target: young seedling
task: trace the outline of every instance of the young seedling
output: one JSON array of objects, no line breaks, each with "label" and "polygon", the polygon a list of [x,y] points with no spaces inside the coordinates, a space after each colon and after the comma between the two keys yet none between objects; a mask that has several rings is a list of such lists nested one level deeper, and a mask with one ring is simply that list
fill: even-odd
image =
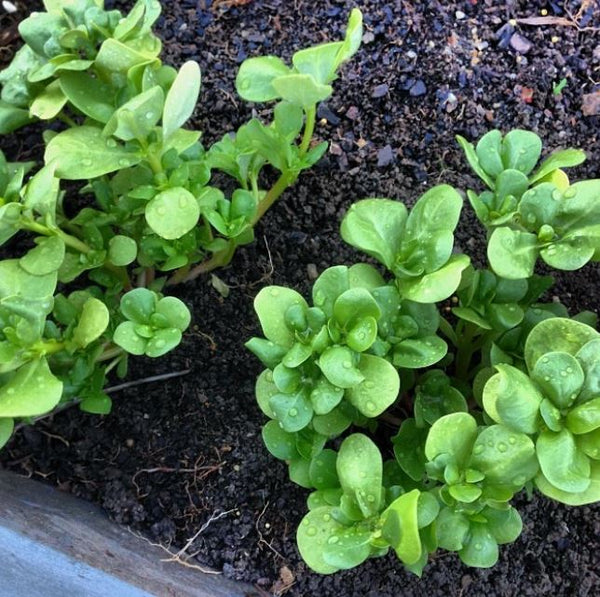
[{"label": "young seedling", "polygon": [[[466,565],[487,568],[497,563],[500,545],[515,541],[522,529],[521,517],[509,502],[517,492],[534,489],[569,506],[600,502],[600,412],[598,370],[600,343],[595,314],[584,312],[571,318],[563,304],[538,302],[553,283],[552,277],[533,274],[538,255],[556,269],[577,269],[598,257],[600,212],[594,201],[600,194],[600,179],[570,183],[562,169],[582,162],[586,155],[574,149],[555,152],[536,169],[542,145],[536,134],[516,130],[505,135],[491,130],[475,147],[459,138],[471,166],[489,188],[480,194],[468,190],[468,198],[488,233],[488,258],[492,269],[475,269],[466,255],[454,253],[454,233],[463,204],[458,192],[444,184],[425,193],[409,212],[401,202],[369,198],[351,206],[340,226],[343,239],[385,266],[385,274],[368,264],[330,267],[316,280],[313,290],[313,308],[294,290],[278,287],[262,289],[254,303],[265,338],[252,338],[246,345],[268,367],[257,379],[256,394],[260,408],[271,419],[262,430],[266,448],[276,457],[288,463],[291,480],[310,490],[308,512],[297,530],[299,553],[314,571],[326,574],[349,568],[393,549],[406,568],[420,576],[431,554],[440,548],[455,552]],[[385,462],[378,448],[366,434],[376,429],[378,416],[401,424],[392,439],[394,458]],[[337,451],[327,447],[329,441],[346,435]],[[440,311],[437,304],[453,296],[452,306]]]},{"label": "young seedling", "polygon": [[[28,421],[69,404],[79,404],[84,411],[106,414],[112,403],[103,389],[107,374],[114,369],[125,376],[129,355],[162,356],[179,345],[192,317],[181,300],[161,294],[166,285],[185,281],[229,263],[237,247],[253,241],[255,224],[300,173],[320,159],[328,143],[312,146],[317,104],[330,96],[338,68],[358,50],[362,35],[361,11],[352,11],[344,40],[296,52],[289,68],[274,56],[251,59],[242,64],[236,83],[241,97],[250,101],[275,101],[271,123],[253,119],[209,148],[202,147],[200,131],[185,129],[196,107],[202,85],[199,64],[189,60],[178,70],[160,62],[161,42],[151,30],[162,10],[158,0],[138,0],[128,15],[104,8],[103,0],[44,0],[46,12],[34,13],[18,27],[25,43],[8,68],[0,73],[0,134],[11,132],[34,120],[60,124],[45,131],[45,165],[27,179],[35,163],[11,164],[0,151],[0,246],[29,233],[35,246],[17,258],[0,261],[0,447],[8,441],[16,420]],[[81,198],[76,210],[64,208],[70,198],[60,189],[60,180],[79,181]],[[228,195],[210,181],[216,170],[234,179]],[[264,168],[276,169],[280,176],[271,188],[261,189]],[[281,370],[285,374],[297,367],[304,344]],[[364,367],[374,376],[377,357],[366,357]],[[276,403],[280,413],[286,408],[287,398]],[[277,66],[275,75],[265,65]]]}]

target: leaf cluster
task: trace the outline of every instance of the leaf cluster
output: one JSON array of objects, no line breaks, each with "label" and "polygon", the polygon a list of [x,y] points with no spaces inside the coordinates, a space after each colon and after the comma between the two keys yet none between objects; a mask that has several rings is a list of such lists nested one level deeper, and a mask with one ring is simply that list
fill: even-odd
[{"label": "leaf cluster", "polygon": [[[454,551],[467,566],[490,567],[498,560],[499,545],[514,541],[522,531],[521,517],[509,502],[520,490],[537,491],[564,504],[579,505],[600,501],[600,343],[595,314],[584,312],[571,317],[563,304],[539,302],[554,278],[533,273],[537,256],[557,269],[578,269],[595,258],[598,180],[570,183],[562,168],[579,164],[585,158],[583,152],[568,149],[551,154],[535,169],[542,150],[539,136],[517,129],[504,136],[497,130],[487,134],[474,146],[459,137],[469,163],[489,188],[481,193],[467,192],[471,204],[488,233],[488,268],[476,269],[466,255],[454,251],[454,235],[463,203],[460,193],[445,184],[429,189],[410,210],[396,200],[367,198],[352,205],[340,225],[343,239],[384,266],[385,272],[365,263],[330,267],[314,282],[311,307],[297,291],[281,287],[263,288],[254,303],[265,338],[252,338],[246,345],[267,367],[257,380],[256,395],[260,407],[270,419],[262,431],[267,450],[288,463],[291,480],[312,490],[307,502],[309,510],[296,532],[300,554],[313,570],[326,574],[355,566],[392,548],[406,567],[419,576],[436,549]],[[384,435],[391,424],[398,428],[392,440],[394,458],[386,461],[368,434]],[[534,238],[526,251],[524,238]]]},{"label": "leaf cluster", "polygon": [[[102,388],[110,370],[125,376],[129,355],[162,356],[179,345],[192,317],[181,300],[163,294],[168,285],[189,280],[230,262],[236,248],[254,240],[253,226],[285,189],[293,184],[301,171],[313,165],[326,150],[326,142],[311,148],[317,103],[323,96],[294,100],[306,87],[305,79],[289,79],[281,96],[260,99],[251,91],[262,83],[244,77],[257,62],[277,63],[276,57],[255,58],[242,65],[237,83],[241,96],[252,101],[277,100],[269,124],[255,118],[210,147],[202,146],[200,131],[185,128],[196,108],[201,88],[201,70],[195,61],[187,61],[178,70],[161,62],[161,42],[152,29],[162,10],[158,0],[138,0],[128,14],[105,9],[103,0],[44,0],[45,12],[34,12],[18,26],[25,44],[0,76],[0,134],[10,133],[35,120],[46,122],[44,164],[39,170],[34,163],[9,163],[0,151],[0,247],[13,239],[30,248],[16,258],[0,260],[0,447],[9,439],[16,418],[29,422],[59,406],[77,402],[88,412],[107,413],[112,403]],[[339,67],[357,51],[362,34],[362,15],[356,10],[351,13],[346,39],[334,45],[338,50],[326,76],[330,83]],[[328,45],[297,52],[298,60],[309,55],[318,60],[329,54]],[[273,187],[261,189],[265,167],[280,173]],[[79,198],[60,189],[64,181],[74,181]],[[223,190],[211,181],[216,171],[227,175]]]}]

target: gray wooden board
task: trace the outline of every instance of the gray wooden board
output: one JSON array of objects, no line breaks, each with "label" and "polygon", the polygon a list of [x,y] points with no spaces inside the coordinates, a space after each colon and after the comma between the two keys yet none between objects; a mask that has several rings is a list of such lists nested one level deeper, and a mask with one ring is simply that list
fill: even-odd
[{"label": "gray wooden board", "polygon": [[42,484],[4,471],[0,473],[0,597],[250,597],[257,594],[252,587],[231,581],[219,575],[211,575],[176,564],[162,561],[168,555],[160,549],[152,546],[110,521],[97,507]]}]

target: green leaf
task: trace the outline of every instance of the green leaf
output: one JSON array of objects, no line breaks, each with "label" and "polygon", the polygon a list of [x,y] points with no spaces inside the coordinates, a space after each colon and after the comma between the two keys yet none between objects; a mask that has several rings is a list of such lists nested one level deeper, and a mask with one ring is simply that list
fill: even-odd
[{"label": "green leaf", "polygon": [[371,548],[370,541],[372,533],[368,528],[363,528],[356,526],[345,529],[344,534],[336,535],[332,535],[328,540],[323,549],[323,556],[325,561],[331,565],[341,569],[349,569],[357,566],[364,562],[369,556],[371,552]]},{"label": "green leaf", "polygon": [[532,434],[538,431],[540,423],[539,408],[544,397],[526,374],[509,365],[497,364],[496,368],[498,372],[489,379],[485,385],[483,392],[483,403],[486,413],[495,421],[504,425],[512,430],[528,434]]},{"label": "green leaf", "polygon": [[462,272],[470,265],[470,260],[468,256],[461,254],[457,255],[452,255],[446,264],[438,270],[434,272],[415,279],[397,279],[396,281],[399,291],[403,298],[411,300],[419,303],[432,303],[441,301],[446,299],[456,291],[460,283],[462,276]]},{"label": "green leaf", "polygon": [[566,149],[552,153],[549,157],[545,159],[537,170],[529,179],[530,185],[532,185],[551,173],[556,170],[559,169],[576,166],[584,162],[586,158],[585,152],[577,149]]},{"label": "green leaf", "polygon": [[163,91],[158,85],[135,96],[116,110],[107,123],[102,134],[106,136],[114,136],[124,141],[139,140],[145,140],[159,121],[165,100]]},{"label": "green leaf", "polygon": [[103,137],[102,130],[88,125],[69,129],[58,134],[48,143],[44,158],[47,164],[53,162],[56,166],[56,176],[68,180],[78,180],[95,178],[114,171],[131,167],[139,163],[143,157],[138,153],[132,153],[116,143],[113,139]]},{"label": "green leaf", "polygon": [[547,480],[541,472],[535,479],[535,483],[539,491],[552,499],[571,506],[579,506],[594,503],[600,501],[600,462],[593,460],[590,464],[590,483],[586,490],[574,493],[561,490],[556,487]]},{"label": "green leaf", "polygon": [[332,93],[332,86],[318,83],[311,75],[295,74],[289,74],[276,77],[272,80],[271,84],[278,96],[291,103],[307,109],[311,108],[318,103],[328,98]]},{"label": "green leaf", "polygon": [[485,134],[478,142],[476,148],[476,152],[478,163],[485,172],[495,179],[501,174],[505,167],[502,161],[501,150],[502,152],[502,133],[498,130],[492,130]]},{"label": "green leaf", "polygon": [[24,256],[19,261],[20,266],[27,272],[35,276],[42,276],[50,274],[57,271],[60,267],[64,259],[65,251],[65,245],[62,239],[55,236],[39,239],[36,247],[32,249]]},{"label": "green leaf", "polygon": [[136,329],[137,324],[131,321],[127,321],[119,324],[115,330],[113,336],[113,342],[126,351],[127,353],[139,356],[145,353],[148,342],[147,338],[143,338],[137,334]]},{"label": "green leaf", "polygon": [[564,352],[575,356],[584,346],[587,342],[600,338],[600,334],[590,326],[580,322],[560,317],[554,317],[540,322],[532,330],[527,338],[524,351],[525,360],[529,370],[533,371],[538,360],[548,352]]},{"label": "green leaf", "polygon": [[257,102],[264,102],[273,100],[279,98],[280,96],[273,86],[273,81],[278,77],[288,75],[291,71],[282,60],[274,56],[266,56],[260,57],[250,58],[244,61],[240,67],[236,80],[236,89],[239,96],[246,101]]},{"label": "green leaf", "polygon": [[110,413],[112,409],[112,402],[111,397],[101,392],[99,393],[86,396],[82,399],[79,405],[81,411],[93,414],[106,415]]},{"label": "green leaf", "polygon": [[357,8],[353,8],[350,14],[343,44],[338,56],[338,65],[352,57],[359,50],[363,35],[363,19],[361,11]]},{"label": "green leaf", "polygon": [[167,139],[191,117],[197,103],[201,85],[201,76],[200,69],[197,63],[193,61],[187,61],[180,69],[165,99],[162,122],[163,128],[163,141]]},{"label": "green leaf", "polygon": [[541,140],[538,135],[532,132],[519,129],[514,129],[505,136],[502,142],[502,160],[506,169],[516,169],[527,175],[531,172],[538,161],[541,154],[542,144]]},{"label": "green leaf", "polygon": [[337,437],[347,429],[352,424],[352,419],[346,414],[345,409],[342,408],[343,405],[336,408],[330,412],[324,415],[316,415],[313,417],[312,424],[315,431],[324,436],[330,438]]},{"label": "green leaf", "polygon": [[382,536],[394,549],[398,557],[403,563],[408,565],[413,564],[420,559],[422,550],[418,524],[418,507],[420,494],[419,490],[415,489],[402,495],[392,502],[388,508],[381,514],[382,528]]},{"label": "green leaf", "polygon": [[30,107],[30,114],[42,120],[50,120],[56,117],[61,111],[67,102],[67,98],[61,88],[59,81],[55,80],[46,87],[43,92],[37,95]]},{"label": "green leaf", "polygon": [[169,328],[165,329],[160,329],[155,331],[151,338],[148,340],[145,351],[146,355],[152,358],[157,358],[165,354],[180,344],[182,337],[181,331],[174,328]]},{"label": "green leaf", "polygon": [[493,566],[498,560],[498,545],[487,528],[486,524],[471,522],[470,527],[470,534],[465,546],[458,553],[462,562],[469,566],[481,568],[488,568]]},{"label": "green leaf", "polygon": [[399,465],[406,474],[414,480],[420,482],[423,478],[425,474],[425,466],[424,447],[428,433],[427,429],[418,427],[414,419],[405,419],[402,423],[398,434],[393,438],[394,454]]},{"label": "green leaf", "polygon": [[313,486],[317,489],[322,489],[335,488],[339,487],[336,469],[337,455],[335,451],[329,449],[325,449],[312,459],[310,464],[309,473]]},{"label": "green leaf", "polygon": [[436,531],[439,547],[451,551],[460,551],[468,541],[469,533],[469,521],[462,513],[453,511],[451,508],[447,507],[441,510],[436,521]]},{"label": "green leaf", "polygon": [[483,513],[487,521],[487,528],[497,543],[502,544],[512,543],[518,538],[522,531],[523,526],[521,518],[517,510],[513,506],[505,510],[500,510],[492,508],[486,508]]},{"label": "green leaf", "polygon": [[392,269],[400,249],[404,228],[407,218],[407,210],[402,203],[386,199],[366,199],[353,204],[348,211],[342,222],[341,229],[342,238],[348,243],[377,259],[389,269]]},{"label": "green leaf", "polygon": [[323,377],[320,377],[316,383],[310,395],[310,399],[314,410],[317,415],[323,415],[332,411],[340,402],[344,394],[344,390],[343,389],[332,384]]},{"label": "green leaf", "polygon": [[347,334],[346,341],[349,347],[357,352],[363,352],[369,349],[377,339],[377,334],[378,330],[377,321],[374,317],[366,317],[362,319],[359,319],[349,332]]},{"label": "green leaf", "polygon": [[73,332],[73,340],[80,348],[85,348],[100,337],[106,330],[110,321],[109,311],[103,302],[95,298],[91,297],[84,303],[82,312],[77,325]]},{"label": "green leaf", "polygon": [[574,434],[584,434],[599,428],[600,426],[600,396],[582,404],[574,408],[567,414],[566,421],[567,428]]},{"label": "green leaf", "polygon": [[531,376],[547,397],[559,408],[564,408],[572,405],[584,383],[584,372],[575,357],[565,352],[548,352],[536,362]]},{"label": "green leaf", "polygon": [[0,418],[0,448],[3,448],[11,438],[14,428],[14,420],[11,418]]},{"label": "green leaf", "polygon": [[309,75],[319,84],[325,85],[331,82],[335,77],[335,71],[338,65],[338,57],[343,46],[343,42],[331,42],[295,52],[292,58],[293,65],[300,74]]},{"label": "green leaf", "polygon": [[285,325],[285,315],[288,309],[294,305],[301,305],[304,309],[308,309],[308,305],[302,296],[294,290],[283,287],[275,286],[271,286],[262,289],[255,298],[254,303],[254,307],[259,319],[265,337],[276,344],[290,349],[295,341],[294,333]]},{"label": "green leaf", "polygon": [[[494,181],[492,177],[488,175],[480,163],[474,145],[461,136],[456,134],[456,140],[462,149],[469,164],[473,170],[486,184],[490,189],[494,190]],[[480,140],[480,144],[486,137],[487,135]]]},{"label": "green leaf", "polygon": [[379,512],[381,500],[381,490],[383,467],[381,455],[378,448],[369,438],[362,434],[356,433],[348,437],[343,441],[339,451],[336,466],[339,480],[344,493],[354,496],[362,513],[366,517],[373,516]]},{"label": "green leaf", "polygon": [[457,191],[448,185],[437,185],[422,195],[411,210],[406,222],[401,248],[401,252],[404,258],[413,257],[418,254],[420,264],[426,273],[434,272],[447,263],[453,249],[453,231],[458,222],[463,202]]},{"label": "green leaf", "polygon": [[475,442],[469,466],[483,473],[487,482],[497,485],[508,485],[520,489],[528,481],[534,477],[538,471],[538,465],[534,443],[526,434],[516,433],[500,425],[493,425],[482,430]]},{"label": "green leaf", "polygon": [[121,298],[120,305],[121,313],[130,321],[140,324],[145,324],[149,323],[151,315],[155,312],[157,303],[157,294],[150,290],[145,288],[137,288],[128,292]]},{"label": "green leaf", "polygon": [[472,448],[477,436],[477,424],[475,420],[470,414],[460,412],[443,416],[434,423],[429,431],[425,447],[425,456],[430,461],[441,455],[451,455],[458,466],[465,466],[471,454]]},{"label": "green leaf", "polygon": [[402,367],[412,369],[423,368],[428,367],[438,362],[447,354],[448,348],[446,342],[436,335],[404,340],[395,346],[393,356],[393,362],[396,367]]},{"label": "green leaf", "polygon": [[266,447],[271,454],[277,458],[283,460],[290,460],[297,457],[298,453],[296,449],[295,435],[282,429],[280,425],[277,421],[268,421],[262,430],[262,437]]},{"label": "green leaf", "polygon": [[584,382],[579,394],[578,402],[584,402],[600,395],[600,338],[596,338],[586,343],[575,355],[584,372]]},{"label": "green leaf", "polygon": [[361,381],[347,389],[345,395],[349,402],[354,406],[365,416],[371,418],[378,416],[386,410],[397,399],[400,388],[400,379],[396,370],[386,359],[367,354],[362,354],[358,365]]},{"label": "green leaf", "polygon": [[372,318],[377,319],[381,316],[381,311],[377,302],[370,292],[366,288],[357,287],[355,288],[350,288],[338,297],[333,306],[333,316],[341,326],[346,326],[353,323],[359,318]]},{"label": "green leaf", "polygon": [[197,225],[200,215],[200,208],[196,199],[189,191],[182,187],[174,187],[161,192],[148,202],[145,211],[145,217],[148,224],[153,231],[161,237],[170,240],[181,238]]},{"label": "green leaf", "polygon": [[590,485],[590,462],[586,455],[578,449],[575,439],[570,431],[564,429],[558,433],[547,431],[541,432],[537,440],[536,449],[538,458],[543,475],[553,486],[565,492],[576,493],[584,492]]},{"label": "green leaf", "polygon": [[12,132],[18,129],[32,121],[29,111],[21,108],[16,107],[4,101],[0,100],[0,134],[4,135]]},{"label": "green leaf", "polygon": [[126,266],[132,263],[137,258],[137,244],[134,239],[123,235],[116,235],[110,239],[109,246],[108,257],[112,264],[118,266]]},{"label": "green leaf", "polygon": [[18,259],[7,259],[0,262],[0,299],[4,299],[8,297],[25,297],[29,300],[49,300],[54,294],[57,281],[57,274],[54,272],[44,275],[32,275],[22,268]]},{"label": "green leaf", "polygon": [[284,430],[290,432],[296,432],[306,427],[312,418],[313,414],[312,406],[302,389],[294,394],[276,394],[270,398],[269,405],[272,411]]},{"label": "green leaf", "polygon": [[318,277],[313,286],[312,293],[314,306],[319,307],[330,318],[333,314],[333,306],[338,297],[350,287],[349,276],[349,267],[341,265],[328,268]]},{"label": "green leaf", "polygon": [[55,165],[47,165],[42,168],[29,180],[25,189],[23,204],[29,209],[33,210],[46,218],[48,223],[54,223],[56,215],[56,206],[59,194],[59,182],[55,175]]},{"label": "green leaf", "polygon": [[513,279],[528,278],[532,276],[538,252],[538,242],[536,234],[514,230],[504,227],[494,229],[489,241],[487,253],[490,264],[496,274],[507,279]]},{"label": "green leaf", "polygon": [[324,506],[310,511],[306,514],[298,527],[296,537],[299,551],[303,559],[312,570],[320,574],[332,574],[340,569],[328,563],[324,558],[324,547],[332,536],[338,536],[348,530],[331,516],[333,508],[329,506]]},{"label": "green leaf", "polygon": [[329,382],[335,386],[343,388],[351,388],[361,383],[365,378],[362,372],[355,366],[354,359],[354,354],[352,350],[346,347],[340,346],[334,346],[326,349],[321,356],[318,362],[318,365]]},{"label": "green leaf", "polygon": [[42,415],[52,410],[58,403],[62,395],[63,385],[51,372],[45,357],[31,361],[20,367],[12,378],[0,388],[0,418],[29,417]]},{"label": "green leaf", "polygon": [[273,382],[273,375],[271,370],[265,368],[257,378],[255,386],[255,393],[258,405],[262,412],[270,418],[275,420],[275,414],[270,406],[270,400],[274,395],[279,393],[279,390]]}]

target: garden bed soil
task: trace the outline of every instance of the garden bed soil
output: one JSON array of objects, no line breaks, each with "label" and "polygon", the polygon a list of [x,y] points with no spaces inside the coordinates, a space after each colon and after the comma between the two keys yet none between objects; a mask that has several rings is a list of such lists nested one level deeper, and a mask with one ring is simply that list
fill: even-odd
[{"label": "garden bed soil", "polygon": [[[332,141],[328,155],[311,171],[306,172],[256,228],[256,243],[239,250],[230,266],[217,274],[232,289],[228,298],[220,296],[207,277],[173,290],[191,306],[195,319],[180,348],[162,360],[133,359],[128,379],[189,369],[189,374],[170,381],[137,386],[117,393],[111,415],[99,418],[71,409],[20,432],[1,453],[2,466],[100,504],[112,519],[164,545],[182,546],[205,525],[189,549],[197,563],[222,570],[226,576],[251,582],[259,594],[383,597],[403,595],[580,596],[600,594],[600,506],[569,508],[537,496],[515,500],[524,520],[524,534],[513,544],[501,548],[500,562],[490,570],[466,569],[453,554],[437,553],[421,580],[405,571],[393,555],[369,561],[358,569],[326,577],[309,572],[295,548],[295,529],[305,511],[306,491],[288,482],[286,466],[268,454],[259,435],[264,418],[254,402],[253,385],[261,364],[243,348],[243,342],[258,331],[251,300],[264,284],[286,285],[308,294],[312,276],[331,265],[352,262],[358,255],[339,240],[339,223],[350,203],[366,196],[393,197],[411,204],[429,187],[444,181],[460,188],[476,185],[453,138],[456,133],[473,140],[492,128],[528,128],[540,133],[548,150],[571,146],[585,148],[589,161],[574,171],[574,177],[600,177],[600,117],[582,109],[584,97],[600,88],[600,11],[596,2],[586,2],[579,16],[579,28],[565,24],[516,25],[520,38],[511,39],[511,19],[557,15],[568,20],[582,8],[578,2],[538,1],[493,1],[278,0],[214,1],[166,1],[157,32],[163,38],[165,61],[177,65],[194,58],[203,68],[203,92],[195,117],[207,145],[267,108],[247,105],[236,97],[233,83],[237,66],[246,57],[271,52],[288,59],[297,48],[341,36],[349,9],[358,4],[365,16],[365,37],[361,51],[344,69],[331,101],[319,109],[318,137]],[[600,308],[598,266],[594,264],[577,273],[560,275],[550,297],[558,297],[574,310]],[[40,131],[34,127],[0,140],[10,158],[41,157]],[[466,207],[456,243],[483,262],[484,234]],[[12,42],[1,39],[3,61],[9,57]],[[555,86],[564,78],[567,84],[559,94]],[[4,16],[2,35],[10,29]]]}]

